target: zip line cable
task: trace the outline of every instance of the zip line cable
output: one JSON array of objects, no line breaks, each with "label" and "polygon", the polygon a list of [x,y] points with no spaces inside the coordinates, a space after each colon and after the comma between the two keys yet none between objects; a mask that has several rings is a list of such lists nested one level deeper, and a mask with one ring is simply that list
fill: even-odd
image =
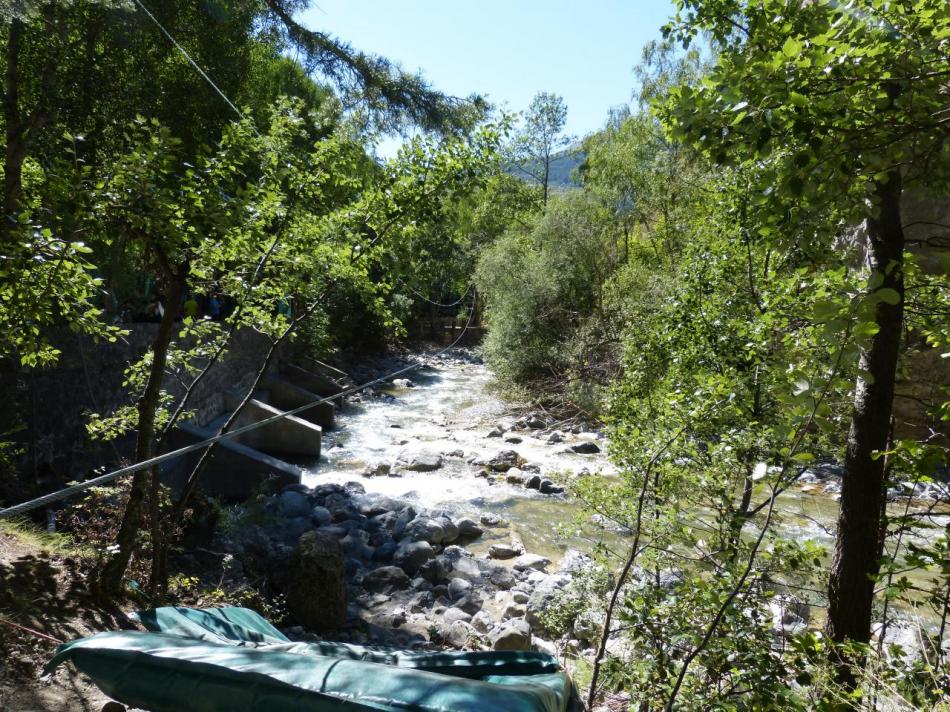
[{"label": "zip line cable", "polygon": [[[71,497],[94,487],[101,486],[122,476],[155,466],[218,442],[249,432],[341,397],[356,393],[374,385],[387,381],[402,374],[416,370],[428,364],[423,360],[392,372],[357,386],[350,387],[332,396],[324,397],[270,417],[263,420],[216,435],[201,441],[140,462],[16,505],[0,510],[0,519],[10,518]],[[427,358],[432,359],[439,357],[459,344],[471,326],[474,315],[474,305],[477,292],[473,296],[473,306],[468,321],[457,338],[450,344]]]},{"label": "zip line cable", "polygon": [[215,83],[210,77],[198,64],[185,49],[157,19],[140,0],[134,0],[135,4],[142,10],[168,39],[181,53],[193,67],[208,83],[215,91],[242,120],[246,118],[240,110]]}]

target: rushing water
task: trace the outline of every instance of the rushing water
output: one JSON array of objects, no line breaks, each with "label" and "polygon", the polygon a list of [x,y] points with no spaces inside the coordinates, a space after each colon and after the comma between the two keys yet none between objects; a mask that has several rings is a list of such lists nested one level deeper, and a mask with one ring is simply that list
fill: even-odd
[{"label": "rushing water", "polygon": [[[515,419],[509,408],[489,387],[493,377],[487,367],[464,358],[441,358],[434,366],[412,373],[413,388],[387,387],[382,394],[346,404],[339,415],[337,428],[325,434],[321,461],[310,465],[306,484],[359,480],[367,490],[411,501],[424,508],[477,519],[484,513],[494,513],[506,518],[530,551],[557,560],[568,546],[590,551],[594,539],[614,543],[619,538],[588,521],[578,529],[580,506],[563,495],[543,495],[535,490],[506,483],[502,474],[493,484],[476,474],[482,468],[470,461],[490,457],[502,450],[515,450],[530,463],[540,466],[542,476],[553,473],[568,474],[587,470],[611,476],[617,473],[604,454],[605,442],[599,443],[603,452],[589,456],[566,452],[567,446],[593,436],[564,434],[564,443],[548,444],[546,432],[523,430],[507,433],[523,439],[515,445],[486,435],[498,422],[508,427]],[[774,522],[783,535],[798,540],[810,539],[831,549],[838,506],[836,499],[821,492],[821,486],[812,485],[789,490],[780,497]],[[443,467],[431,472],[400,471],[399,476],[378,475],[364,478],[362,472],[379,464],[394,465],[401,455],[428,453],[443,455]],[[478,554],[503,536],[508,541],[507,531],[486,529],[485,537],[469,547]],[[892,514],[903,513],[904,503],[891,504]],[[950,517],[943,515],[935,518],[935,525],[945,526]]]}]

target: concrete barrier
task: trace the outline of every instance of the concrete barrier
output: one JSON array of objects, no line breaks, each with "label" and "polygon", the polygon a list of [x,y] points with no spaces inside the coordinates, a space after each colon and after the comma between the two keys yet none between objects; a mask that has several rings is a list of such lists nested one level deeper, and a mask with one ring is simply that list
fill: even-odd
[{"label": "concrete barrier", "polygon": [[[319,426],[295,416],[287,416],[282,419],[238,436],[238,442],[265,453],[303,457],[320,458],[322,432]],[[234,427],[242,427],[277,415],[284,412],[253,397],[244,408],[235,422]],[[224,398],[226,407],[236,409],[242,400],[242,395],[227,391]]]},{"label": "concrete barrier", "polygon": [[[277,408],[286,411],[300,407],[319,399],[321,396],[283,379],[274,377],[267,380],[264,384],[265,391],[259,395],[259,399],[264,401]],[[335,424],[335,405],[331,402],[323,402],[300,413],[296,416],[324,428],[332,428]]]},{"label": "concrete barrier", "polygon": [[[245,500],[265,488],[278,490],[289,484],[301,482],[305,471],[301,468],[232,440],[221,440],[199,482],[199,489],[209,495],[233,501]],[[162,481],[179,492],[203,451],[198,450],[171,461],[162,466],[161,473]],[[223,415],[203,429],[190,422],[183,422],[171,434],[170,447],[174,449],[198,442],[214,435],[227,416]]]},{"label": "concrete barrier", "polygon": [[281,370],[284,379],[306,390],[323,397],[329,397],[336,396],[344,390],[343,386],[327,376],[308,370],[292,364],[284,364]]}]

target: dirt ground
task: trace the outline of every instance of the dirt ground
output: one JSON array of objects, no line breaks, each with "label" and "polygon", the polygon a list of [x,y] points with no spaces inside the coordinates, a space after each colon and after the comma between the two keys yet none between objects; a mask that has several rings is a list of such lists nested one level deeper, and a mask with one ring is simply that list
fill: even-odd
[{"label": "dirt ground", "polygon": [[14,623],[64,642],[108,630],[137,628],[136,624],[127,615],[132,609],[98,606],[88,594],[85,566],[80,558],[58,553],[30,535],[22,535],[14,529],[2,528],[0,532],[0,678],[0,712],[99,712],[110,700],[85,678],[69,665],[63,666],[50,679],[40,679],[42,668],[54,653],[57,643],[13,627],[8,623]]}]

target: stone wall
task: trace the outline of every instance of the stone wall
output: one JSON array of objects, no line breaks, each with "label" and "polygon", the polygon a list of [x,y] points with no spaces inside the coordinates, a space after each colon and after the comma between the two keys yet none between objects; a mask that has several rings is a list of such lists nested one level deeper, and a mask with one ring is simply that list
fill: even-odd
[{"label": "stone wall", "polygon": [[[13,436],[22,446],[22,453],[17,459],[17,483],[0,483],[0,500],[24,499],[37,489],[45,491],[73,479],[85,479],[93,467],[113,465],[132,454],[133,440],[130,436],[113,443],[102,443],[90,439],[85,428],[90,412],[109,413],[118,407],[131,404],[123,384],[125,369],[146,351],[158,328],[158,324],[130,324],[128,335],[116,343],[97,343],[87,337],[66,332],[57,335],[54,342],[63,354],[55,367],[43,369],[19,369],[0,366],[0,385],[4,407],[9,409],[0,426],[18,420],[23,428]],[[236,333],[227,355],[211,369],[196,389],[189,404],[199,425],[205,425],[225,410],[224,392],[231,389],[247,390],[252,383],[267,351],[267,338],[250,329]],[[190,378],[184,374],[180,379],[169,374],[164,387],[176,397],[182,397]]]}]

